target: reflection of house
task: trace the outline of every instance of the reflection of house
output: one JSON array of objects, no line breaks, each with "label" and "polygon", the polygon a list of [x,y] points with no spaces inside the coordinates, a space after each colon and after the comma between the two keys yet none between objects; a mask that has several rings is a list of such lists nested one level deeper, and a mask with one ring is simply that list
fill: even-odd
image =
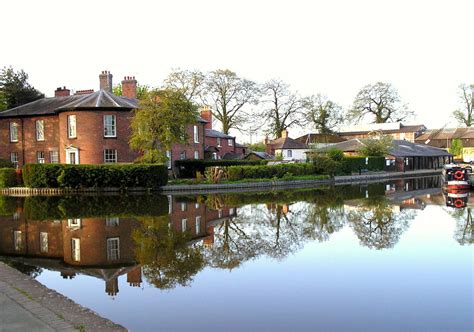
[{"label": "reflection of house", "polygon": [[[391,148],[385,158],[385,170],[390,171],[419,170],[417,169],[436,169],[442,167],[444,164],[449,163],[453,160],[453,155],[442,149],[421,144],[417,144],[402,140],[394,140]],[[351,140],[334,144],[329,147],[322,149],[321,151],[332,149],[335,149],[343,151],[345,155],[353,156],[358,154],[365,146],[364,142],[359,139],[353,139]]]},{"label": "reflection of house", "polygon": [[394,140],[406,140],[413,143],[417,137],[423,133],[427,128],[423,125],[405,125],[400,122],[395,123],[388,123],[372,124],[356,125],[343,128],[339,131],[338,135],[343,138],[347,140],[358,138],[367,138],[374,132],[378,132],[383,134],[392,136]]},{"label": "reflection of house", "polygon": [[282,137],[272,140],[265,139],[266,153],[273,156],[281,156],[285,160],[289,161],[294,160],[302,161],[306,160],[306,153],[308,149],[307,145],[299,142],[289,137],[287,130],[282,130]]}]

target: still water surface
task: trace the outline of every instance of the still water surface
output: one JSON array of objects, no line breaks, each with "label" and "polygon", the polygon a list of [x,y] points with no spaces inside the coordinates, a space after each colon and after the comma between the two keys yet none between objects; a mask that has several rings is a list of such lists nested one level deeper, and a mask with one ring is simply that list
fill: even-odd
[{"label": "still water surface", "polygon": [[[399,180],[378,184],[260,193],[189,196],[126,196],[34,197],[23,199],[0,198],[0,259],[26,273],[35,276],[38,281],[102,315],[135,331],[169,330],[173,331],[320,330],[444,330],[473,331],[473,230],[469,195],[442,193],[438,178],[422,178],[414,180]],[[462,209],[450,207],[455,199],[462,199]]]}]

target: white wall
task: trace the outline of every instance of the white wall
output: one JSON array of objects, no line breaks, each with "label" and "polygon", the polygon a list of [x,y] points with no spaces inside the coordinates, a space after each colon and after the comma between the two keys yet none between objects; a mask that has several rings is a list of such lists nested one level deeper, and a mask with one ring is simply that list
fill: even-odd
[{"label": "white wall", "polygon": [[276,149],[275,152],[276,157],[277,155],[282,154],[283,156],[283,160],[291,161],[292,160],[306,161],[306,155],[307,149],[290,149],[292,151],[292,157],[288,157],[288,149]]}]

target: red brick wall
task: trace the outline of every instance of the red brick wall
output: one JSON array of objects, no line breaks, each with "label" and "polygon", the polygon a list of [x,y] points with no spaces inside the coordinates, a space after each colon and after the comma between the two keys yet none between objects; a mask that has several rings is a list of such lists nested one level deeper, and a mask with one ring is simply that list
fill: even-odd
[{"label": "red brick wall", "polygon": [[206,136],[205,144],[208,146],[212,146],[217,147],[218,150],[217,155],[222,158],[223,155],[230,152],[231,153],[238,153],[236,150],[235,143],[235,139],[230,139],[233,141],[233,145],[231,146],[228,145],[228,140],[230,140],[226,138],[222,138],[220,139],[221,143],[221,145],[222,146],[218,147],[217,142],[217,138],[215,137],[210,137]]},{"label": "red brick wall", "polygon": [[[71,145],[79,149],[79,158],[80,164],[100,164],[104,162],[104,149],[117,149],[117,162],[133,162],[138,156],[138,152],[130,150],[128,142],[131,133],[130,126],[131,118],[133,113],[129,111],[82,111],[73,111],[63,112],[59,114],[59,127],[60,131],[59,140],[59,146],[61,147],[60,158],[60,163],[66,163],[65,147]],[[104,115],[115,115],[117,124],[117,138],[104,138]],[[77,138],[68,138],[67,123],[67,116],[76,114],[76,134]]]},{"label": "red brick wall", "polygon": [[199,157],[198,159],[204,159],[204,124],[199,122],[195,124],[198,126],[199,138],[199,143],[194,143],[194,125],[187,126],[186,133],[188,137],[188,144],[184,145],[185,144],[175,144],[172,149],[172,156],[171,154],[172,166],[176,160],[180,160],[181,153],[185,150],[186,155],[186,159],[194,159],[194,151],[198,151]]}]

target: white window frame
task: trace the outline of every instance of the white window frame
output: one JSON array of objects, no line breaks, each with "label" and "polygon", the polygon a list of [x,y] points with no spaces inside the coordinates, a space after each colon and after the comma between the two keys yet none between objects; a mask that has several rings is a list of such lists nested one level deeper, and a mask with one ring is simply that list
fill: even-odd
[{"label": "white window frame", "polygon": [[185,202],[181,202],[181,211],[183,212],[187,211],[187,203]]},{"label": "white window frame", "polygon": [[[76,164],[80,164],[80,158],[79,149],[75,147],[68,147],[65,149],[66,153],[66,164]],[[74,154],[75,158],[75,162],[73,163],[72,162],[71,158],[71,154]]]},{"label": "white window frame", "polygon": [[39,141],[45,141],[45,130],[44,132],[45,125],[44,120],[36,120],[35,124],[36,130],[36,140]]},{"label": "white window frame", "polygon": [[106,227],[118,227],[120,223],[120,221],[119,217],[106,217]]},{"label": "white window frame", "polygon": [[81,228],[81,224],[82,222],[80,218],[70,218],[72,219],[68,219],[68,228],[74,230],[79,229]]},{"label": "white window frame", "polygon": [[219,137],[217,137],[217,147],[221,147],[221,138]]},{"label": "white window frame", "polygon": [[42,164],[46,163],[45,162],[45,156],[44,151],[37,151],[36,155],[37,163]]},{"label": "white window frame", "polygon": [[104,130],[104,137],[109,138],[116,138],[117,136],[117,128],[116,115],[112,115],[108,114],[103,116]]},{"label": "white window frame", "polygon": [[195,150],[194,153],[194,159],[199,159],[199,151]]},{"label": "white window frame", "polygon": [[287,150],[287,157],[289,158],[293,158],[292,154],[292,150]]},{"label": "white window frame", "polygon": [[167,196],[168,200],[168,214],[171,215],[173,211],[173,199],[171,195],[169,195]]},{"label": "white window frame", "polygon": [[18,124],[15,122],[10,122],[10,142],[18,142]]},{"label": "white window frame", "polygon": [[40,252],[43,253],[48,253],[49,249],[48,244],[48,233],[46,232],[40,232],[39,236],[40,244]]},{"label": "white window frame", "polygon": [[80,239],[78,238],[71,238],[71,257],[72,261],[74,261],[79,262],[81,258],[80,255]]},{"label": "white window frame", "polygon": [[77,138],[77,125],[76,127],[77,121],[76,116],[75,114],[71,114],[67,116],[67,124],[68,138]]},{"label": "white window frame", "polygon": [[20,251],[22,248],[22,231],[16,230],[13,233],[13,239],[14,247],[15,251]]},{"label": "white window frame", "polygon": [[186,232],[187,230],[187,219],[185,218],[184,217],[181,221],[181,228],[182,232]]},{"label": "white window frame", "polygon": [[166,155],[167,159],[166,164],[167,164],[167,168],[170,169],[172,168],[172,151],[168,150],[167,152],[166,150]]},{"label": "white window frame", "polygon": [[195,221],[195,229],[196,235],[200,234],[201,232],[201,216],[196,216]]},{"label": "white window frame", "polygon": [[233,139],[231,138],[229,139],[228,140],[228,146],[233,146]]},{"label": "white window frame", "polygon": [[59,151],[57,150],[51,150],[50,149],[49,154],[50,163],[54,164],[59,163]]},{"label": "white window frame", "polygon": [[10,160],[13,164],[15,168],[18,168],[18,152],[11,152],[10,155]]},{"label": "white window frame", "polygon": [[107,260],[110,261],[116,261],[120,260],[120,238],[118,237],[115,237],[111,238],[107,238]]},{"label": "white window frame", "polygon": [[182,151],[180,154],[180,160],[185,160],[186,158],[186,151]]},{"label": "white window frame", "polygon": [[[104,149],[104,163],[117,163],[118,159],[117,149]],[[112,152],[114,153],[111,153]]]},{"label": "white window frame", "polygon": [[218,156],[216,152],[213,152],[212,154],[212,158],[213,160],[217,160],[218,158]]},{"label": "white window frame", "polygon": [[198,128],[199,129],[197,125],[194,125],[193,128],[194,143],[199,143],[199,132]]}]

